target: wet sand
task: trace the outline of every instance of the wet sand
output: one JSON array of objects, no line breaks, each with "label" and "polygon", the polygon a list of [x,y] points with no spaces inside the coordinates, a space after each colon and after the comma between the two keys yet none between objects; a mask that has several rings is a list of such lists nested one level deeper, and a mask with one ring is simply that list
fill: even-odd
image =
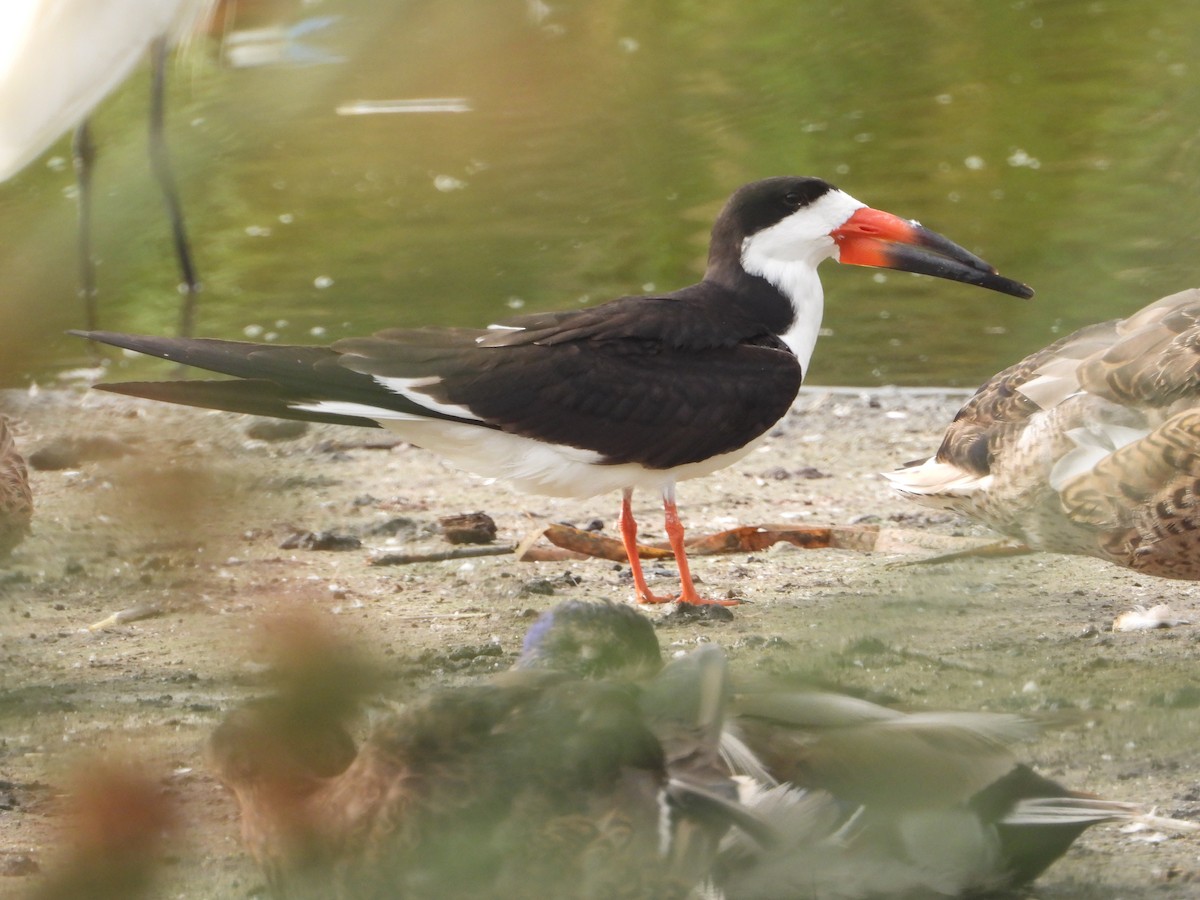
[{"label": "wet sand", "polygon": [[[380,567],[370,564],[373,553],[449,550],[435,526],[438,517],[483,510],[496,520],[499,542],[514,543],[548,522],[603,523],[603,533],[615,537],[616,495],[571,501],[525,496],[456,472],[428,453],[390,440],[383,431],[318,426],[291,440],[262,441],[246,435],[253,420],[65,388],[0,396],[26,454],[48,446],[71,452],[63,437],[100,437],[73,466],[32,473],[37,505],[34,533],[0,572],[3,672],[0,730],[0,897],[23,896],[41,877],[19,871],[52,865],[63,786],[73,765],[99,754],[138,758],[179,803],[186,829],[165,860],[159,897],[261,897],[263,881],[240,847],[235,805],[203,766],[202,743],[228,708],[266,690],[263,661],[274,612],[305,609],[363,647],[389,674],[384,694],[399,700],[432,684],[457,681],[509,666],[533,614],[566,598],[630,598],[627,566],[596,559],[532,563],[508,555]],[[902,707],[1022,711],[1051,719],[1044,735],[1021,752],[1040,772],[1080,789],[1157,806],[1162,814],[1200,820],[1200,596],[1191,584],[1149,579],[1093,560],[1039,555],[914,566],[921,553],[802,550],[780,544],[766,551],[694,559],[704,591],[745,597],[730,623],[663,624],[659,640],[677,649],[712,640],[727,649],[736,671],[761,670],[835,686]],[[766,523],[867,526],[948,538],[985,537],[986,532],[956,517],[926,510],[892,494],[877,473],[931,452],[963,393],[807,389],[764,446],[726,471],[679,487],[680,512],[691,535]],[[1040,898],[1183,898],[1200,896],[1200,837],[1160,841],[1099,825],[1032,888]],[[1198,625],[1128,634],[1108,630],[1117,613],[1162,602]],[[289,535],[307,530],[359,537],[363,547],[339,552],[280,548]],[[636,496],[634,505],[646,539],[662,539],[657,497]],[[666,592],[675,584],[672,566],[651,564],[652,586]],[[123,609],[138,613],[93,631],[87,627]]]}]

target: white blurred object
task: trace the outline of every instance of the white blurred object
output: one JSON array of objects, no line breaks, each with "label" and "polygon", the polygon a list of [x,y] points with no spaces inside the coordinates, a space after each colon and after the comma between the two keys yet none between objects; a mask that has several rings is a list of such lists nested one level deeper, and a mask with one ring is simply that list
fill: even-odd
[{"label": "white blurred object", "polygon": [[10,178],[40,154],[64,132],[82,122],[94,107],[124,80],[144,56],[153,41],[161,36],[173,41],[187,34],[195,20],[206,11],[212,0],[3,0],[0,4],[0,181]]},{"label": "white blurred object", "polygon": [[76,128],[72,152],[78,181],[80,285],[79,294],[84,300],[87,328],[97,327],[95,267],[91,246],[91,174],[96,154],[87,119],[94,108],[129,75],[147,52],[151,51],[153,72],[149,134],[151,168],[163,191],[181,275],[180,335],[189,335],[192,329],[199,286],[163,134],[166,46],[187,36],[217,0],[0,0],[0,181],[7,180],[40,155],[66,130]]},{"label": "white blurred object", "polygon": [[1113,632],[1126,632],[1174,627],[1184,624],[1190,624],[1189,620],[1175,616],[1167,603],[1162,603],[1149,608],[1141,605],[1136,606],[1130,611],[1123,613],[1115,618],[1112,627]]},{"label": "white blurred object", "polygon": [[343,63],[345,58],[308,41],[309,37],[327,29],[341,20],[341,16],[319,16],[305,19],[291,25],[275,24],[254,28],[235,28],[225,33],[222,42],[222,61],[232,68],[254,68],[267,66],[288,65],[298,67]]},{"label": "white blurred object", "polygon": [[336,112],[339,116],[428,113],[465,113],[473,110],[467,98],[416,98],[414,99],[368,100],[349,101],[338,106]]}]

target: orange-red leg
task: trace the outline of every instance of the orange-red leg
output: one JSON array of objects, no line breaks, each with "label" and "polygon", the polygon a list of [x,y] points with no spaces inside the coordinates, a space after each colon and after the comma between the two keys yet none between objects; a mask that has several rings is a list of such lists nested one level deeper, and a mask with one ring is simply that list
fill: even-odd
[{"label": "orange-red leg", "polygon": [[657,595],[650,591],[645,579],[637,549],[637,526],[632,513],[631,505],[632,489],[624,490],[619,525],[623,545],[629,560],[638,603],[656,604],[676,601],[693,605],[737,605],[737,600],[710,600],[699,597],[695,589],[684,545],[684,530],[678,516],[673,485],[668,485],[663,492],[664,511],[666,532],[680,573],[681,583],[681,594],[676,598]]},{"label": "orange-red leg", "polygon": [[737,600],[713,600],[701,598],[696,592],[692,578],[684,544],[684,530],[679,518],[675,500],[673,483],[664,488],[663,495],[666,533],[675,557],[681,580],[681,592],[678,600],[682,603],[696,605],[721,605],[726,606],[737,605]]},{"label": "orange-red leg", "polygon": [[622,542],[628,558],[635,587],[637,602],[642,603],[660,603],[671,602],[672,598],[655,595],[648,588],[640,562],[637,546],[637,526],[632,513],[631,505],[632,489],[624,489],[619,524]]}]

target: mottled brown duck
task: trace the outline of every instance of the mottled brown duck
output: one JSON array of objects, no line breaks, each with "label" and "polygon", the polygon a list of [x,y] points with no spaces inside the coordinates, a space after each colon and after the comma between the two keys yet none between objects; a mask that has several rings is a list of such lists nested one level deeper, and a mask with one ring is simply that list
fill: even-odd
[{"label": "mottled brown duck", "polygon": [[17,449],[13,435],[4,417],[0,415],[0,561],[6,559],[13,549],[28,535],[33,512],[33,500],[25,462]]},{"label": "mottled brown duck", "polygon": [[[243,706],[229,714],[210,740],[209,762],[239,802],[244,843],[262,868],[272,897],[352,900],[552,897],[583,900],[688,898],[705,876],[736,804],[737,788],[719,768],[717,750],[722,721],[698,718],[723,715],[724,658],[711,647],[672,663],[642,690],[551,671],[514,672],[484,682],[431,692],[380,721],[357,748],[334,712],[287,693]],[[667,730],[680,734],[672,743],[660,737]]]},{"label": "mottled brown duck", "polygon": [[959,411],[934,456],[909,464],[887,476],[898,491],[924,504],[965,514],[1035,550],[1092,556],[1151,575],[1181,579],[1200,579],[1200,290],[1192,289],[1160,299],[1128,317],[1085,327],[1031,355],[987,381]]}]

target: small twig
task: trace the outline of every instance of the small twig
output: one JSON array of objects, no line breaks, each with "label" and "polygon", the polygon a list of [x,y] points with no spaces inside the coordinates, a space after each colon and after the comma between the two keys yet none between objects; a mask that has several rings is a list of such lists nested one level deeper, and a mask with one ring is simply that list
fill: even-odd
[{"label": "small twig", "polygon": [[[524,552],[517,554],[517,560],[524,562],[558,562],[583,560],[596,557],[586,553],[557,547],[533,546]],[[625,561],[623,556],[621,561]]]},{"label": "small twig", "polygon": [[374,557],[369,561],[371,566],[382,566],[401,565],[424,562],[433,562],[489,556],[510,555],[515,549],[513,545],[485,546],[457,547],[450,550],[411,554],[385,554]]},{"label": "small twig", "polygon": [[935,565],[967,559],[989,559],[1006,558],[1031,554],[1035,551],[1023,544],[1002,540],[930,557],[896,562],[889,564],[893,567]]},{"label": "small twig", "polygon": [[518,543],[514,549],[514,554],[519,561],[524,561],[529,558],[527,555],[533,547],[533,546],[545,533],[547,527],[540,527],[531,531]]},{"label": "small twig", "polygon": [[149,618],[164,614],[165,610],[162,604],[158,602],[151,602],[120,610],[86,627],[87,631],[94,632],[118,625]]},{"label": "small twig", "polygon": [[467,613],[434,614],[417,614],[392,617],[392,621],[399,621],[403,622],[410,621],[449,620],[482,618],[494,615],[492,612],[485,612]]}]

